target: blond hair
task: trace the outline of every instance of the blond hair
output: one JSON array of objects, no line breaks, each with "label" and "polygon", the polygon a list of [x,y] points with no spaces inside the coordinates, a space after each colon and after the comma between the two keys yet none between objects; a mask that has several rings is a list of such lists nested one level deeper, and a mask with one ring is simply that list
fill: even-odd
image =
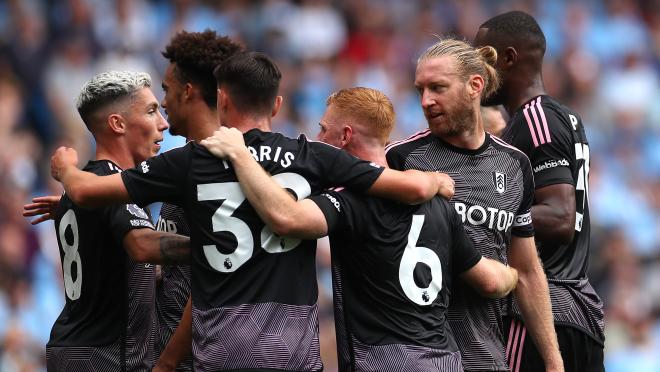
[{"label": "blond hair", "polygon": [[363,125],[365,129],[369,129],[369,136],[376,137],[386,143],[393,129],[395,121],[395,114],[393,106],[388,97],[380,91],[373,89],[361,87],[355,87],[340,90],[329,96],[326,102],[327,107],[331,106],[335,111],[343,117],[349,117]]},{"label": "blond hair", "polygon": [[497,60],[497,52],[492,46],[486,46],[475,48],[465,41],[452,38],[446,38],[439,41],[427,49],[418,59],[418,64],[427,59],[445,56],[450,56],[454,57],[457,63],[457,72],[466,82],[470,75],[476,74],[481,76],[484,80],[484,88],[482,94],[483,99],[487,98],[495,92],[501,83],[497,72],[494,66]]}]

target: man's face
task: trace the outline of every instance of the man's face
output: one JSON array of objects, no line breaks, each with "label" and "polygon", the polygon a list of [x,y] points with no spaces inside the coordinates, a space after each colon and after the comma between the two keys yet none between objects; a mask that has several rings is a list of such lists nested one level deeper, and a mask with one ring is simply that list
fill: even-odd
[{"label": "man's face", "polygon": [[481,105],[484,106],[492,106],[499,105],[504,103],[503,88],[506,82],[506,72],[502,68],[502,62],[503,52],[498,47],[499,43],[497,43],[495,32],[489,32],[488,28],[480,28],[476,35],[473,43],[476,48],[489,45],[495,48],[498,54],[497,61],[495,65],[501,80],[501,84],[497,91],[489,97],[482,100]]},{"label": "man's face", "polygon": [[150,88],[143,88],[134,94],[127,112],[124,116],[126,121],[126,138],[133,157],[136,163],[143,161],[157,154],[160,149],[160,143],[163,139],[163,133],[169,126],[159,111],[159,105],[157,100]]},{"label": "man's face", "polygon": [[165,94],[161,104],[168,118],[170,125],[170,133],[173,135],[178,135],[187,136],[185,114],[183,111],[182,95],[184,86],[176,76],[174,64],[170,64],[167,69],[163,78],[162,87]]},{"label": "man's face", "polygon": [[463,81],[456,71],[456,63],[453,56],[442,56],[425,59],[418,64],[415,76],[415,86],[420,96],[422,109],[433,134],[439,137],[452,137],[472,129],[476,125],[474,112],[473,101],[469,96],[467,89],[467,83]]},{"label": "man's face", "polygon": [[319,131],[316,137],[316,140],[341,148],[342,128],[343,126],[341,121],[337,114],[331,105],[327,107],[325,112],[319,123]]}]

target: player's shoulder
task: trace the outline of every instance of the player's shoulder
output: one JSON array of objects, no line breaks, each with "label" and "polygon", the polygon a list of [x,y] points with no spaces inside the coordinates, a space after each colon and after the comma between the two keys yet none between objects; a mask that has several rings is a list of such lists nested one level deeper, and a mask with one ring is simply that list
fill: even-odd
[{"label": "player's shoulder", "polygon": [[519,161],[525,161],[529,163],[528,157],[523,151],[516,147],[508,143],[502,139],[494,135],[488,133],[486,134],[490,139],[492,147],[499,152],[507,154],[513,158]]},{"label": "player's shoulder", "polygon": [[416,133],[403,140],[393,142],[386,146],[385,150],[386,156],[401,155],[405,155],[426,144],[430,143],[434,138],[429,128],[424,130]]},{"label": "player's shoulder", "polygon": [[560,136],[575,130],[581,123],[581,118],[576,112],[563,105],[550,96],[542,95],[533,98],[522,106],[512,118],[518,126],[517,130],[528,134],[537,146],[542,144],[551,142],[555,136]]}]

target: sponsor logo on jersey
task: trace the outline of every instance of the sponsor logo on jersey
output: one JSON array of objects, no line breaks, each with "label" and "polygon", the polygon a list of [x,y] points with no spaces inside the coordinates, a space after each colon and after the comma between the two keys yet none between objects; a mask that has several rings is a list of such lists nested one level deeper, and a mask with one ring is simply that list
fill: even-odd
[{"label": "sponsor logo on jersey", "polygon": [[336,198],[331,195],[327,194],[321,194],[324,196],[332,203],[339,213],[340,211],[341,213],[341,208],[340,204]]},{"label": "sponsor logo on jersey", "polygon": [[517,215],[514,219],[513,226],[515,227],[528,225],[532,223],[532,219],[531,212],[526,213],[521,215]]},{"label": "sponsor logo on jersey", "polygon": [[136,227],[144,227],[153,228],[153,226],[151,222],[147,220],[138,220],[132,219],[134,220],[130,220],[130,222],[131,226]]},{"label": "sponsor logo on jersey", "polygon": [[127,211],[131,213],[133,215],[139,218],[148,219],[149,217],[146,212],[135,204],[127,204],[126,207]]},{"label": "sponsor logo on jersey", "polygon": [[177,226],[176,222],[159,217],[158,221],[157,222],[157,230],[160,231],[168,232],[173,233],[177,233]]},{"label": "sponsor logo on jersey", "polygon": [[141,168],[143,173],[148,173],[149,169],[149,167],[146,161],[143,161],[141,164]]},{"label": "sponsor logo on jersey", "polygon": [[537,166],[533,168],[534,173],[537,173],[543,170],[550,169],[560,166],[567,167],[570,165],[568,161],[566,159],[562,158],[563,159],[555,160],[549,160],[542,164],[538,165]]},{"label": "sponsor logo on jersey", "polygon": [[484,207],[477,205],[468,206],[463,203],[458,202],[454,204],[455,209],[460,216],[463,223],[467,222],[474,226],[486,225],[491,229],[495,229],[499,231],[506,231],[513,225],[514,219],[514,213],[491,207]]},{"label": "sponsor logo on jersey", "polygon": [[501,194],[505,192],[506,191],[507,183],[507,177],[505,173],[497,172],[493,172],[493,182],[495,186],[496,191]]}]

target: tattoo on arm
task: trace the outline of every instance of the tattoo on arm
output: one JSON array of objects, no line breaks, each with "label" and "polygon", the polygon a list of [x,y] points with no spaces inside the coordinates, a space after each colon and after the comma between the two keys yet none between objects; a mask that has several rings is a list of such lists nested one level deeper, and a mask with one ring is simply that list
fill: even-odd
[{"label": "tattoo on arm", "polygon": [[169,265],[173,264],[190,263],[190,238],[185,236],[170,234],[168,234],[160,237],[160,250],[162,263]]}]

